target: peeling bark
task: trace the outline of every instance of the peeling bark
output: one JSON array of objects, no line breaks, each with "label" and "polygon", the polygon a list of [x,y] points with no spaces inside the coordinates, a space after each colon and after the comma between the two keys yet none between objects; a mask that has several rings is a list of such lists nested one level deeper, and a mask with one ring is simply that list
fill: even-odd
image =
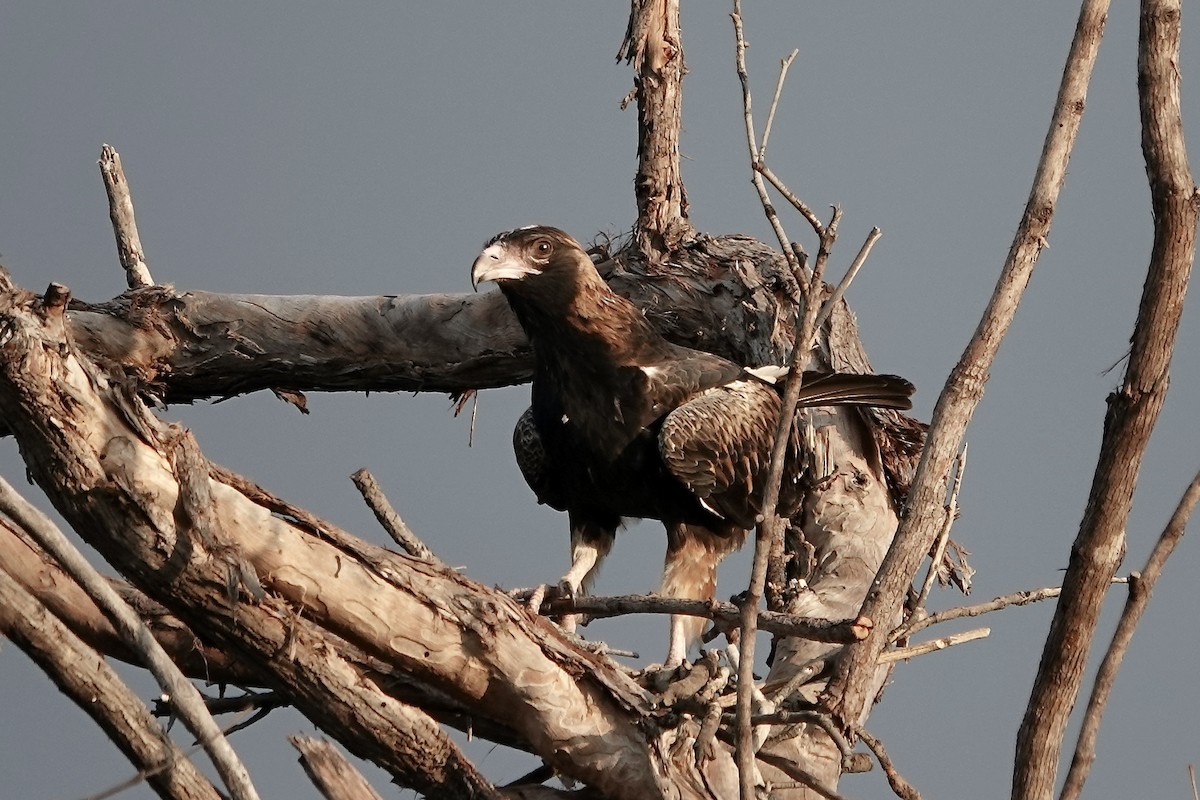
[{"label": "peeling bark", "polygon": [[448,570],[342,538],[331,526],[318,532],[269,510],[221,478],[220,469],[197,475],[188,465],[204,463],[188,433],[150,417],[120,376],[102,371],[73,351],[54,307],[20,291],[8,291],[0,308],[3,374],[0,405],[26,455],[31,474],[77,531],[135,584],[217,645],[262,664],[302,711],[360,755],[376,760],[403,782],[434,796],[488,796],[490,789],[424,713],[383,696],[335,648],[329,632],[461,702],[507,720],[555,768],[615,797],[703,796],[727,771],[728,754],[710,763],[712,776],[677,766],[666,754],[686,741],[686,727],[662,731],[648,724],[651,709],[647,694],[607,660],[572,646],[552,623],[530,616],[506,596]]}]

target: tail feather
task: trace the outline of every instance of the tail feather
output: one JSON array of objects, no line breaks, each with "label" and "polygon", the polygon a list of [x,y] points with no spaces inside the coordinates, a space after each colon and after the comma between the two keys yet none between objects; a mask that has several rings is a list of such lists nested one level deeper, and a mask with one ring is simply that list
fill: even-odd
[{"label": "tail feather", "polygon": [[911,396],[915,390],[914,385],[900,376],[865,374],[804,372],[798,403],[803,407],[827,405],[862,405],[904,410],[912,409]]}]

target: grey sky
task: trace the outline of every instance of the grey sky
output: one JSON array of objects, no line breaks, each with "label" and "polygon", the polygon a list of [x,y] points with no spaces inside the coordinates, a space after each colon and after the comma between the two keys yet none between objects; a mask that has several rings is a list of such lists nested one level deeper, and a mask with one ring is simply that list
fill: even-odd
[{"label": "grey sky", "polygon": [[[582,240],[632,224],[636,118],[616,108],[632,77],[612,60],[625,28],[625,3],[506,3],[7,4],[0,17],[0,255],[19,282],[34,290],[60,280],[85,300],[107,299],[123,289],[95,160],[104,141],[122,153],[152,274],[182,289],[276,293],[386,294],[469,290],[468,269],[482,242],[498,230],[536,221],[558,225]],[[885,233],[849,296],[874,365],[917,383],[917,414],[926,419],[990,292],[1024,204],[1077,13],[1074,2],[899,3],[880,1],[838,4],[752,3],[745,12],[758,113],[765,115],[779,58],[799,47],[767,160],[816,209],[839,203],[846,212],[832,270],[843,270],[872,224]],[[1116,385],[1145,272],[1152,230],[1139,139],[1135,84],[1136,7],[1114,5],[1053,233],[968,436],[971,456],[955,538],[975,553],[977,599],[1058,582],[1086,499],[1108,392]],[[566,520],[535,504],[512,461],[508,436],[528,394],[520,387],[482,395],[473,444],[443,396],[310,396],[310,418],[264,395],[166,412],[192,426],[208,456],[374,541],[385,541],[346,477],[361,465],[372,469],[412,527],[445,559],[482,582],[519,587],[559,576],[567,564]],[[991,615],[991,638],[901,666],[870,723],[907,777],[930,797],[1007,797],[1013,744],[1051,612],[1046,606]],[[1187,540],[1169,565],[1116,687],[1089,788],[1090,797],[1187,796],[1186,765],[1197,753],[1197,544]],[[684,174],[695,223],[703,231],[770,235],[749,184],[727,5],[685,2]],[[81,797],[117,782],[131,770],[86,717],[63,699],[15,647],[0,647],[0,798]],[[1167,404],[1144,465],[1131,524],[1127,569],[1139,567],[1200,460],[1200,316],[1185,313]],[[234,739],[265,796],[314,796],[283,737],[309,725],[282,713]],[[660,525],[645,522],[624,532],[596,587],[602,594],[651,590],[665,544]],[[1200,133],[1200,21],[1187,10],[1181,69],[1192,154]],[[661,658],[667,622],[657,619],[599,623],[587,632]],[[475,743],[470,749],[490,777],[507,782],[532,766],[531,760]],[[890,797],[879,771],[842,781],[849,797]],[[24,476],[13,442],[2,440],[0,469],[15,484]],[[744,557],[724,570],[720,594],[732,594],[746,581]],[[937,608],[962,600],[946,589],[933,598]],[[1113,594],[1104,637],[1122,600]]]}]

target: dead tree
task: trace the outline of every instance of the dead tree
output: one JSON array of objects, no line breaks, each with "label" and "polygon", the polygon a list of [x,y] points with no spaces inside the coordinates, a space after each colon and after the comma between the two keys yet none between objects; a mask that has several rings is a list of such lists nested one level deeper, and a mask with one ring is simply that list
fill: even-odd
[{"label": "dead tree", "polygon": [[[68,523],[125,579],[106,590],[64,550],[53,526],[3,483],[0,497],[0,630],[32,654],[57,683],[81,702],[165,797],[213,797],[217,790],[193,769],[133,698],[118,695],[112,675],[71,655],[95,650],[142,663],[162,649],[186,676],[259,689],[241,703],[292,705],[341,745],[429,797],[833,797],[842,772],[864,768],[858,738],[877,755],[899,796],[917,797],[864,726],[889,664],[929,622],[915,615],[935,577],[967,581],[967,568],[946,556],[959,445],[1000,340],[1045,240],[1079,120],[1107,4],[1085,2],[1035,185],[992,302],[940,399],[924,451],[925,426],[890,412],[818,411],[803,419],[817,479],[801,511],[791,520],[766,519],[756,538],[755,572],[741,606],[695,608],[647,598],[548,603],[541,612],[623,613],[632,609],[705,614],[749,657],[757,628],[775,632],[770,672],[759,686],[711,652],[677,675],[635,674],[501,592],[448,568],[405,533],[400,554],[367,543],[206,459],[193,435],[149,410],[148,401],[182,402],[270,389],[303,407],[304,391],[412,390],[457,393],[529,380],[529,345],[499,294],[315,298],[180,293],[153,283],[139,244],[116,153],[106,150],[102,164],[130,289],[109,303],[82,304],[56,283],[40,296],[18,287],[0,270],[0,433],[17,439],[30,474]],[[700,234],[688,221],[678,150],[684,60],[676,0],[634,0],[620,56],[632,63],[640,136],[634,235],[624,247],[595,250],[600,272],[669,338],[752,365],[781,363],[857,372],[871,369],[840,291],[821,281],[841,215],[821,221],[765,162],[768,130],[754,121],[744,60],[740,60],[751,174],[780,243],[778,250],[744,237]],[[1152,427],[1194,248],[1197,196],[1182,151],[1171,47],[1177,46],[1179,2],[1145,0],[1140,81],[1158,233],[1128,380],[1110,414],[1112,446],[1138,447],[1125,431]],[[1094,557],[1118,549],[1124,509],[1088,508],[1063,600],[1094,611],[1116,565]],[[447,725],[537,755],[546,767],[517,785],[497,788],[453,744]],[[1028,718],[1018,754],[1014,797],[1047,797],[1037,782],[1058,764],[1059,723]],[[297,741],[328,797],[364,791],[329,749]],[[1061,689],[1062,658],[1085,646],[1090,634],[1064,631],[1065,621],[1051,632],[1038,693]],[[218,734],[207,734],[202,713],[193,723],[233,797],[256,796]],[[819,246],[811,259],[791,240],[768,197],[769,183],[813,229]],[[1131,461],[1107,449],[1097,472],[1097,503],[1134,478],[1112,470]],[[543,785],[553,773],[583,785],[572,792]],[[1094,616],[1067,611],[1071,624],[1093,625]],[[188,716],[186,691],[169,697]],[[735,41],[741,54],[740,10],[735,6]],[[86,703],[98,690],[117,702]],[[144,628],[119,611],[133,608]]]}]

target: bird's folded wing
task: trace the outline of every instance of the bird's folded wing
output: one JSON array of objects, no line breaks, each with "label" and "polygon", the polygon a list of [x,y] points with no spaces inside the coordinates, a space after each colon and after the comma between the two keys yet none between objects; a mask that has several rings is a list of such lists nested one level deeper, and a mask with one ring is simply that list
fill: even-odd
[{"label": "bird's folded wing", "polygon": [[752,527],[759,512],[761,484],[767,468],[781,404],[777,392],[767,385],[751,379],[709,389],[668,414],[659,433],[659,449],[665,465],[696,497],[709,510],[744,527]]}]

